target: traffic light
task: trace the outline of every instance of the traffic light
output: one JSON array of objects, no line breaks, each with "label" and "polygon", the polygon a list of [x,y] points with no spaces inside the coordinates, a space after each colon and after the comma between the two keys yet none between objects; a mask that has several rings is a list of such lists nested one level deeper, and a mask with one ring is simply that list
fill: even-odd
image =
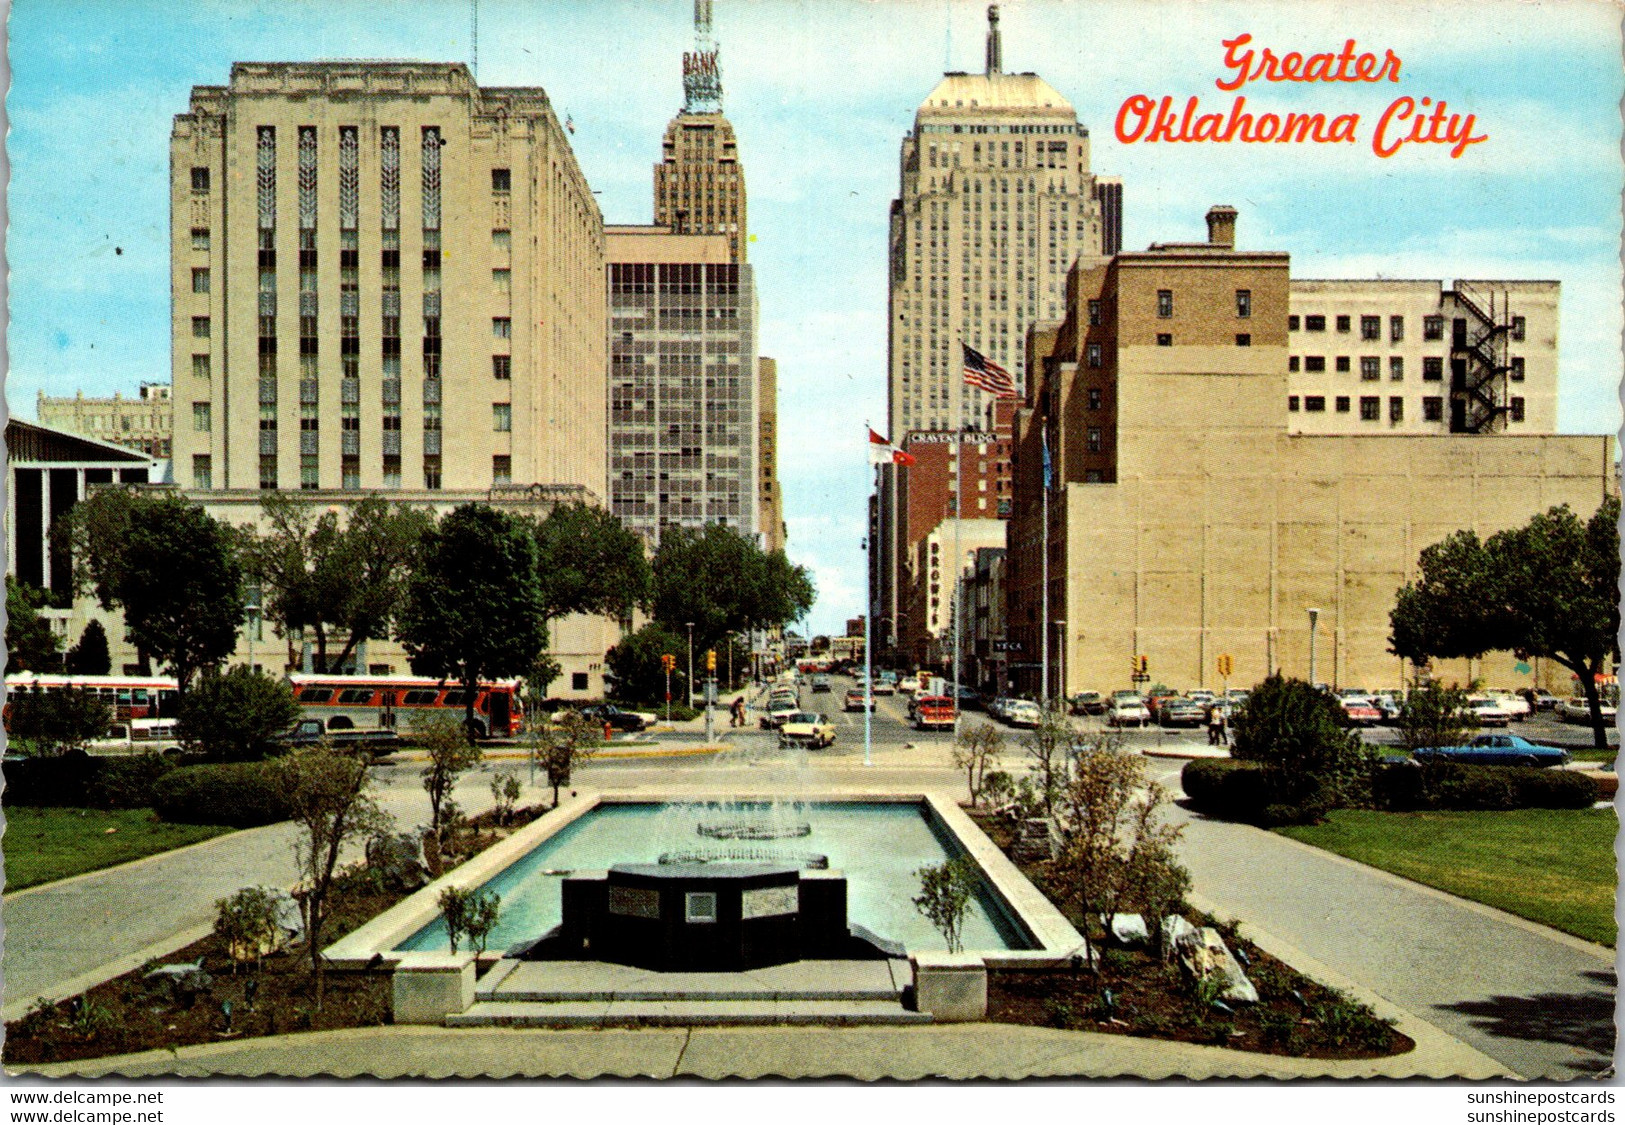
[{"label": "traffic light", "polygon": [[1138,659],[1138,670],[1141,674],[1145,674],[1148,670],[1148,658],[1142,654]]},{"label": "traffic light", "polygon": [[706,672],[715,672],[717,664],[717,655],[715,650],[707,650],[705,660]]},{"label": "traffic light", "polygon": [[1137,656],[1131,656],[1131,677],[1137,677],[1140,672],[1140,658]]},{"label": "traffic light", "polygon": [[668,673],[672,672],[675,666],[675,656],[672,654],[662,654],[661,660],[664,670]]},{"label": "traffic light", "polygon": [[1227,678],[1232,674],[1233,668],[1233,661],[1231,656],[1227,654],[1218,655],[1217,662],[1217,670],[1221,677]]}]

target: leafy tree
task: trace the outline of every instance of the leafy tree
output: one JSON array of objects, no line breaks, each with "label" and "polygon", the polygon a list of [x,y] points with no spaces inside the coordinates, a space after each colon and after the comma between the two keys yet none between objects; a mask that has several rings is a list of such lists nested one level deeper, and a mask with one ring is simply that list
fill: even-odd
[{"label": "leafy tree", "polygon": [[443,814],[449,796],[459,776],[480,763],[483,757],[480,747],[470,740],[466,726],[448,714],[425,713],[414,717],[412,724],[413,739],[425,747],[429,758],[421,776],[423,786],[431,802],[431,829],[439,842],[443,824]]},{"label": "leafy tree", "polygon": [[1030,761],[1045,814],[1053,813],[1068,759],[1082,740],[1064,712],[1058,709],[1042,709],[1039,725],[1022,738],[1022,745]]},{"label": "leafy tree", "polygon": [[208,756],[222,760],[245,761],[261,759],[276,750],[278,735],[292,726],[301,715],[291,688],[285,681],[238,664],[222,674],[205,674],[180,703],[177,734],[183,742],[201,748]]},{"label": "leafy tree", "polygon": [[989,771],[996,767],[1003,750],[1004,736],[1001,730],[990,725],[966,726],[958,732],[952,752],[953,765],[966,773],[970,802],[974,805],[979,802],[986,786]]},{"label": "leafy tree", "polygon": [[65,659],[65,669],[69,674],[92,676],[104,676],[109,674],[111,669],[111,657],[105,630],[98,620],[91,620],[87,624],[79,640],[67,653]]},{"label": "leafy tree", "polygon": [[962,930],[977,883],[975,865],[967,858],[960,855],[941,864],[916,869],[915,874],[920,881],[921,893],[912,900],[918,912],[928,919],[943,937],[949,954],[962,951]]},{"label": "leafy tree", "polygon": [[424,537],[423,558],[409,586],[408,599],[398,633],[417,674],[458,680],[466,691],[466,725],[475,728],[474,700],[481,677],[520,676],[529,670],[546,647],[545,609],[537,575],[535,544],[523,521],[480,503],[458,507]]},{"label": "leafy tree", "polygon": [[215,903],[217,914],[212,933],[227,947],[234,976],[239,963],[251,959],[255,961],[257,971],[263,967],[263,957],[277,948],[282,936],[277,894],[274,890],[261,886],[249,886]]},{"label": "leafy tree", "polygon": [[490,777],[489,785],[499,825],[506,826],[511,818],[515,804],[521,793],[521,784],[512,770],[505,769],[496,772]]},{"label": "leafy tree", "polygon": [[[268,493],[260,503],[270,531],[263,535],[244,528],[246,558],[250,573],[262,584],[266,597],[264,613],[286,637],[305,627],[314,633],[316,671],[342,669],[357,646],[367,640],[388,636],[405,600],[407,587],[426,532],[433,526],[433,516],[425,510],[390,503],[373,494],[354,505],[342,526],[337,512],[320,510],[290,494]],[[329,638],[334,632],[345,636],[344,646],[332,660],[328,658]]]},{"label": "leafy tree", "polygon": [[577,502],[556,505],[545,517],[534,524],[539,580],[543,603],[549,619],[573,613],[591,613],[623,619],[648,602],[652,577],[642,538],[626,528],[609,510]]},{"label": "leafy tree", "polygon": [[658,623],[651,623],[624,638],[606,654],[606,665],[614,686],[614,695],[622,700],[652,702],[663,701],[666,685],[665,670],[661,660],[663,655],[670,654],[677,658],[671,679],[674,698],[687,699],[683,689],[686,676],[687,638]]},{"label": "leafy tree", "polygon": [[542,721],[532,727],[526,739],[530,755],[534,763],[544,771],[553,790],[553,806],[558,806],[561,787],[570,783],[574,768],[592,756],[593,748],[591,744],[596,731],[581,714],[573,712],[565,715],[559,722]]},{"label": "leafy tree", "polygon": [[438,903],[447,928],[452,954],[456,953],[462,937],[467,936],[477,956],[483,954],[490,934],[500,915],[500,897],[489,889],[448,887],[439,894]]},{"label": "leafy tree", "polygon": [[316,989],[316,1008],[322,1008],[325,985],[321,935],[330,916],[339,857],[347,844],[358,843],[390,828],[390,821],[368,791],[371,779],[366,765],[357,758],[334,751],[329,745],[297,749],[275,762],[273,776],[279,792],[286,801],[296,825],[295,854],[300,880],[296,893],[304,915],[305,933]]},{"label": "leafy tree", "polygon": [[1457,746],[1463,744],[1470,733],[1477,728],[1478,722],[1467,704],[1467,692],[1457,687],[1448,688],[1433,682],[1412,688],[1401,706],[1398,722],[1401,745],[1408,751],[1431,747]]},{"label": "leafy tree", "polygon": [[1606,730],[1596,681],[1618,657],[1620,546],[1618,497],[1609,497],[1585,523],[1565,505],[1549,509],[1523,526],[1498,532],[1482,543],[1471,530],[1463,530],[1421,552],[1418,581],[1399,589],[1391,616],[1390,651],[1419,663],[1429,658],[1469,658],[1505,649],[1555,660],[1576,676],[1591,713],[1595,746],[1606,748]]},{"label": "leafy tree", "polygon": [[1333,696],[1304,682],[1275,673],[1253,688],[1247,701],[1232,721],[1232,758],[1260,762],[1273,771],[1270,776],[1278,803],[1318,810],[1319,806],[1357,801],[1368,778],[1370,755],[1357,734],[1345,727],[1341,706]]},{"label": "leafy tree", "polygon": [[686,633],[686,622],[693,622],[696,651],[712,648],[728,634],[783,626],[807,613],[815,599],[814,587],[806,568],[790,564],[781,550],[765,554],[752,538],[724,525],[709,524],[702,528],[668,528],[663,534],[653,562],[654,590],[653,613],[656,620],[674,632]]},{"label": "leafy tree", "polygon": [[1188,873],[1176,861],[1174,847],[1184,828],[1163,823],[1161,817],[1169,795],[1160,782],[1148,780],[1146,758],[1123,750],[1117,738],[1081,741],[1074,747],[1061,789],[1056,815],[1062,840],[1051,874],[1057,889],[1079,908],[1088,963],[1094,964],[1092,929],[1132,905],[1146,912],[1149,925],[1160,925],[1161,918],[1180,901],[1190,885]]},{"label": "leafy tree", "polygon": [[130,637],[143,657],[156,657],[177,680],[180,691],[185,693],[198,669],[222,662],[235,648],[243,617],[242,574],[233,534],[198,507],[173,494],[153,495],[126,489],[99,489],[72,510],[66,525],[76,564],[76,587],[95,593],[103,608],[122,607]]},{"label": "leafy tree", "polygon": [[8,575],[6,579],[6,614],[5,642],[7,651],[6,663],[8,672],[29,671],[50,671],[58,666],[58,643],[48,620],[38,612],[47,605],[47,594]]},{"label": "leafy tree", "polygon": [[29,746],[33,754],[47,756],[82,749],[91,740],[105,735],[112,721],[112,712],[92,691],[71,690],[19,692],[9,696],[6,729],[12,739]]}]

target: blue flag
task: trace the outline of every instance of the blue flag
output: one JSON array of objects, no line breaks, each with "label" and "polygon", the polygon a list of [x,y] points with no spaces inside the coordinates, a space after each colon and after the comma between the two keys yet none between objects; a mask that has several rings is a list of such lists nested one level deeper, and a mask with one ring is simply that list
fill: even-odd
[{"label": "blue flag", "polygon": [[1050,450],[1047,438],[1047,428],[1041,432],[1042,442],[1042,456],[1043,486],[1046,491],[1052,488],[1052,464]]}]

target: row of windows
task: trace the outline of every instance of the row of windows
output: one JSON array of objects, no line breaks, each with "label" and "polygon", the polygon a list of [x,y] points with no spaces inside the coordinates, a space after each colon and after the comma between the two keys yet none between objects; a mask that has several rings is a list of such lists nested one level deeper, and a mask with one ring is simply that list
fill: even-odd
[{"label": "row of windows", "polygon": [[[1171,289],[1159,289],[1156,297],[1157,316],[1164,319],[1171,318],[1174,314],[1174,295]],[[1235,303],[1235,315],[1239,318],[1250,318],[1252,309],[1252,295],[1250,289],[1238,289],[1234,291]],[[1101,323],[1101,301],[1092,299],[1088,303],[1089,324],[1098,327]]]},{"label": "row of windows", "polygon": [[[1364,396],[1359,399],[1359,410],[1362,421],[1379,421],[1381,414],[1381,398],[1377,396]],[[1444,421],[1444,398],[1430,396],[1422,399],[1424,420],[1431,422]],[[1308,413],[1322,413],[1326,411],[1327,400],[1324,395],[1301,396],[1301,411]],[[1511,397],[1507,411],[1510,422],[1522,422],[1525,418],[1525,398]],[[1392,395],[1388,400],[1389,421],[1399,422],[1404,420],[1404,398]],[[1333,399],[1335,411],[1339,413],[1351,413],[1351,396],[1337,396]],[[1300,412],[1300,396],[1291,394],[1288,398],[1288,409],[1292,412]]]},{"label": "row of windows", "polygon": [[[1326,371],[1326,357],[1317,355],[1289,356],[1289,372],[1322,373]],[[1361,356],[1360,361],[1361,380],[1372,381],[1381,379],[1381,356]],[[1443,357],[1423,357],[1422,378],[1426,381],[1443,381]],[[1523,357],[1511,357],[1507,375],[1514,382],[1525,381],[1525,361]],[[1404,357],[1391,355],[1387,360],[1391,380],[1402,380],[1404,376]],[[1351,372],[1351,356],[1335,356],[1334,369],[1339,373]]]},{"label": "row of windows", "polygon": [[[1321,314],[1289,315],[1289,331],[1324,332],[1327,327],[1327,317]],[[1380,340],[1382,336],[1382,317],[1378,315],[1360,315],[1360,337],[1364,340]],[[1444,332],[1444,317],[1440,315],[1428,315],[1423,318],[1423,339],[1427,341],[1442,341]],[[1405,317],[1391,314],[1388,318],[1389,341],[1395,343],[1403,341],[1405,333]],[[1509,337],[1516,342],[1526,339],[1526,317],[1516,316],[1511,319],[1508,331]],[[1346,334],[1352,331],[1352,316],[1344,314],[1333,317],[1336,332]]]}]

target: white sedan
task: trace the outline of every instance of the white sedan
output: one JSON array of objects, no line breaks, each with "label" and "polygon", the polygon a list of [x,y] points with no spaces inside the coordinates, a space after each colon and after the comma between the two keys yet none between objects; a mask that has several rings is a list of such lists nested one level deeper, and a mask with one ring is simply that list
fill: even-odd
[{"label": "white sedan", "polygon": [[[1591,722],[1590,706],[1584,696],[1575,696],[1558,703],[1554,709],[1557,716],[1566,723],[1587,724]],[[1612,724],[1616,717],[1616,707],[1604,700],[1600,702],[1601,717],[1607,723]]]},{"label": "white sedan", "polygon": [[781,743],[804,745],[813,749],[821,749],[830,745],[836,740],[835,725],[824,714],[808,712],[797,712],[788,716],[779,728]]}]

